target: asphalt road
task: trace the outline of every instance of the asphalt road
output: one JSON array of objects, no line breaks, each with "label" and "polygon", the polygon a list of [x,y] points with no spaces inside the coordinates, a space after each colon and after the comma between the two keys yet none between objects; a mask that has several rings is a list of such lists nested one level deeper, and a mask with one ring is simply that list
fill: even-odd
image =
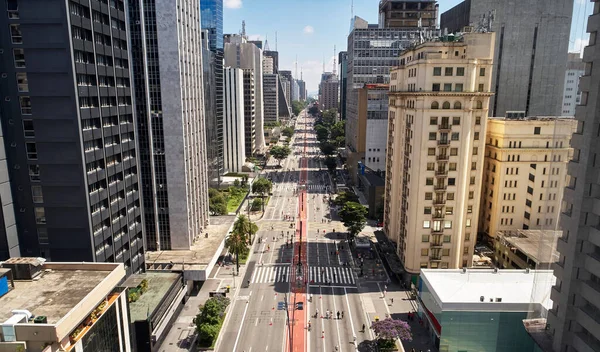
[{"label": "asphalt road", "polygon": [[[369,318],[365,312],[365,303],[360,294],[356,274],[351,266],[352,256],[340,233],[345,229],[328,206],[327,199],[332,186],[321,157],[313,127],[313,120],[300,115],[292,143],[292,155],[281,163],[281,168],[275,160],[269,163],[266,174],[274,183],[273,193],[259,226],[258,237],[261,243],[255,243],[254,251],[237,297],[227,318],[218,347],[221,351],[295,351],[299,348],[308,351],[358,351],[357,346],[364,340],[373,338],[368,327]],[[292,241],[299,241],[296,229],[300,204],[298,192],[302,158],[307,158],[306,201],[306,257],[307,263],[303,277],[306,281],[305,293],[299,296],[291,292],[292,271],[297,269],[292,264],[295,251]],[[306,299],[302,314],[294,314],[294,299],[302,300]],[[326,311],[331,311],[331,318],[326,318]],[[293,341],[304,336],[304,342]],[[291,319],[288,331],[288,313]],[[364,323],[367,327],[366,331],[361,330]],[[293,316],[302,318],[294,321]],[[311,329],[307,329],[310,321]]]}]

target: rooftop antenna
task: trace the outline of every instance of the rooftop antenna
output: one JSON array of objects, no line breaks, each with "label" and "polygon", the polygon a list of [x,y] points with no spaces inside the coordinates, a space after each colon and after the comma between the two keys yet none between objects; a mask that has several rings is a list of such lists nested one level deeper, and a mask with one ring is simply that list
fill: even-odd
[{"label": "rooftop antenna", "polygon": [[354,1],[352,0],[351,3],[351,18],[354,18],[354,4],[353,6]]},{"label": "rooftop antenna", "polygon": [[242,29],[241,34],[243,38],[247,38],[246,35],[245,20],[242,20]]},{"label": "rooftop antenna", "polygon": [[298,78],[298,58],[296,54],[295,69],[295,76],[297,80]]},{"label": "rooftop antenna", "polygon": [[336,75],[336,45],[334,45],[334,49],[333,64],[333,75]]},{"label": "rooftop antenna", "polygon": [[275,51],[277,51],[277,30],[275,33]]},{"label": "rooftop antenna", "polygon": [[325,57],[323,53],[322,67],[323,66],[322,71],[324,74],[325,70]]},{"label": "rooftop antenna", "polygon": [[268,34],[265,36],[264,51],[270,51],[270,49],[268,43]]},{"label": "rooftop antenna", "polygon": [[303,68],[301,65],[301,75],[300,80],[304,81],[303,80],[303,70],[302,72]]}]

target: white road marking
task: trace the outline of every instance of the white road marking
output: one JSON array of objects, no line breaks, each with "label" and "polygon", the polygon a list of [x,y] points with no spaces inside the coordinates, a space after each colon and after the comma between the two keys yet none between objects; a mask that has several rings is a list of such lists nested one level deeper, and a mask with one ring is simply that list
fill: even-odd
[{"label": "white road marking", "polygon": [[[338,340],[338,344],[340,351],[341,352],[343,349],[343,347],[341,343],[341,339],[339,327],[339,319],[336,319],[335,322],[337,333]],[[334,311],[337,312],[337,308],[335,300],[335,295],[332,288],[333,303],[334,307]],[[333,315],[334,315],[333,311],[332,314]]]},{"label": "white road marking", "polygon": [[[236,339],[234,344],[233,351],[236,351],[237,343],[238,345],[239,340],[242,330],[249,304],[246,304],[244,310],[244,311],[240,325]],[[251,296],[252,292],[253,291],[250,291],[249,296]]]},{"label": "white road marking", "polygon": [[[350,305],[346,288],[344,288],[344,294],[346,301],[346,305],[347,303],[349,317],[351,325],[351,329],[352,331],[353,337],[356,337],[356,333],[354,327],[352,319],[352,310]],[[358,342],[357,340],[355,346],[355,351],[359,351],[358,350],[357,346]]]}]

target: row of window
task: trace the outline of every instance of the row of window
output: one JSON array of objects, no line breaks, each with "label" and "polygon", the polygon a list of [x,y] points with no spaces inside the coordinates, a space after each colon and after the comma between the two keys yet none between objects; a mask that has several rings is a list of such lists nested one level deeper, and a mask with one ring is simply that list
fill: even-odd
[{"label": "row of window", "polygon": [[[450,148],[450,156],[457,156],[458,154],[458,148]],[[431,156],[435,156],[436,154],[436,148],[428,148],[428,155]],[[473,147],[472,151],[472,155],[478,155],[478,147]],[[440,156],[445,155],[447,155],[443,153],[441,153]]]},{"label": "row of window", "polygon": [[[454,71],[454,67],[444,67],[444,76],[453,76],[454,72],[456,76],[464,76],[465,71],[464,67],[456,67],[456,71]],[[441,76],[442,74],[442,67],[434,67],[433,70],[433,76]],[[486,72],[486,68],[480,68],[479,71],[479,76],[484,77]]]},{"label": "row of window", "polygon": [[[423,236],[422,234],[421,242],[424,243],[429,243],[430,241],[430,235],[428,234],[424,234]],[[443,243],[450,243],[451,241],[451,236],[449,235],[448,235],[439,236],[442,238]],[[466,232],[465,235],[465,241],[470,241],[470,232]],[[435,240],[435,236],[437,235],[434,235],[434,242]],[[434,243],[438,243],[440,242],[436,242]]]},{"label": "row of window", "polygon": [[[431,192],[425,192],[425,200],[434,200],[433,197],[433,193]],[[443,194],[438,194],[436,198],[436,201],[444,202],[443,196]],[[474,191],[469,191],[468,199],[474,199]],[[449,200],[454,200],[454,194],[452,192],[452,197],[453,199],[446,199]],[[471,181],[474,181],[474,177],[473,178],[472,176]],[[470,184],[475,184],[473,183],[472,183]]]}]

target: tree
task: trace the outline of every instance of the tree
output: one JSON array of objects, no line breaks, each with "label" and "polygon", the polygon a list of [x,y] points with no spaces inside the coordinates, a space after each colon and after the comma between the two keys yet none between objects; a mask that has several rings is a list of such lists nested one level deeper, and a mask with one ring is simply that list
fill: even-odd
[{"label": "tree", "polygon": [[334,145],[339,148],[344,147],[345,143],[345,136],[337,136],[333,141]]},{"label": "tree", "polygon": [[224,195],[219,191],[213,188],[209,188],[209,210],[212,215],[225,215],[227,212],[227,201]]},{"label": "tree", "polygon": [[349,239],[352,241],[357,234],[365,228],[366,222],[366,217],[368,213],[367,208],[356,202],[348,202],[343,205],[341,210],[339,211],[339,215],[344,225],[347,229],[349,233]]},{"label": "tree", "polygon": [[306,106],[306,102],[302,101],[299,101],[295,100],[297,101],[292,101],[292,106],[293,114],[295,115],[299,115],[299,114]]},{"label": "tree", "polygon": [[333,125],[334,124],[336,119],[337,119],[337,109],[333,108],[332,109],[326,110],[323,112],[323,116],[322,119],[323,123],[329,126]]},{"label": "tree", "polygon": [[235,188],[239,188],[241,183],[240,184],[240,180],[239,179],[235,179],[233,184]]},{"label": "tree", "polygon": [[282,134],[287,137],[291,138],[292,137],[294,133],[294,129],[291,127],[287,127],[282,130]]},{"label": "tree", "polygon": [[326,127],[321,124],[317,124],[315,127],[316,134],[317,138],[318,141],[323,142],[327,140],[329,136],[329,131]]},{"label": "tree", "polygon": [[263,204],[263,200],[260,198],[256,198],[252,201],[251,205],[251,209],[254,211],[256,211],[262,209]]},{"label": "tree", "polygon": [[333,173],[335,170],[337,166],[337,160],[333,157],[327,157],[324,162],[327,167],[329,170],[329,171]]},{"label": "tree", "polygon": [[264,198],[265,194],[267,194],[271,192],[272,188],[272,182],[265,178],[257,178],[252,185],[252,192],[260,194],[263,199],[263,212],[264,210]]},{"label": "tree", "polygon": [[230,299],[223,297],[213,297],[208,299],[204,305],[200,307],[200,311],[197,315],[194,320],[199,339],[199,344],[202,346],[210,346],[218,336],[220,325],[224,318],[226,308],[230,303]]},{"label": "tree", "polygon": [[320,148],[323,154],[327,156],[330,156],[334,154],[336,150],[336,146],[333,144],[327,141],[320,143]]},{"label": "tree", "polygon": [[282,160],[288,157],[291,153],[291,149],[287,146],[274,146],[271,150],[271,155],[277,160],[278,160],[280,166],[281,160]]},{"label": "tree", "polygon": [[358,196],[355,194],[351,192],[340,192],[334,200],[334,204],[341,206],[345,205],[348,202],[358,202],[359,200]]},{"label": "tree", "polygon": [[411,327],[407,322],[400,320],[395,320],[390,318],[386,318],[388,319],[373,322],[371,327],[376,334],[378,339],[383,340],[394,340],[398,338],[403,341],[412,341]]}]

